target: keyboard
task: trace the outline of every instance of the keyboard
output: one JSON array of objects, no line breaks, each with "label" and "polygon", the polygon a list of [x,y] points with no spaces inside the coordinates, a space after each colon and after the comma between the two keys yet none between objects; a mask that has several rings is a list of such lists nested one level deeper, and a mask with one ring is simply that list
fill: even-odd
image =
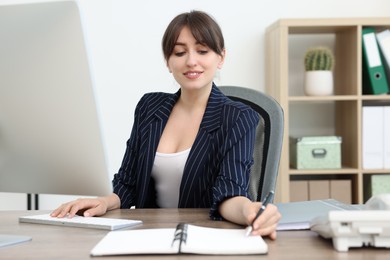
[{"label": "keyboard", "polygon": [[142,224],[142,221],[140,220],[118,219],[101,217],[85,217],[76,215],[72,218],[61,218],[51,217],[50,214],[44,214],[40,215],[24,216],[19,217],[19,222],[23,223],[27,223],[46,224],[51,225],[66,226],[88,228],[92,228],[110,230],[115,230],[127,227],[131,227]]}]

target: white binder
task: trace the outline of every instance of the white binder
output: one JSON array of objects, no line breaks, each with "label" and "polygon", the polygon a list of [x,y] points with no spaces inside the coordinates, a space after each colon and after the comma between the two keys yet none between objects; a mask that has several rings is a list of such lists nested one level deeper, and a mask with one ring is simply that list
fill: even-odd
[{"label": "white binder", "polygon": [[384,144],[383,146],[384,138],[384,107],[380,106],[363,106],[362,113],[362,122],[363,126],[362,133],[362,155],[363,169],[384,169]]},{"label": "white binder", "polygon": [[390,169],[390,106],[385,106],[384,109],[384,140],[383,144],[384,148],[384,162],[383,162],[385,170],[386,169]]}]

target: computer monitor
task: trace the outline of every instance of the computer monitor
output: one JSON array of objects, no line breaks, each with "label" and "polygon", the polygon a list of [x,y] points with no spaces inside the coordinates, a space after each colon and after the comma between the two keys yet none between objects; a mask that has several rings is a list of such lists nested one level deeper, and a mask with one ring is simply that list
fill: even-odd
[{"label": "computer monitor", "polygon": [[12,192],[42,194],[65,194],[98,196],[112,193],[112,186],[107,166],[94,91],[79,9],[75,1],[54,1],[36,3],[0,5],[0,192]]}]

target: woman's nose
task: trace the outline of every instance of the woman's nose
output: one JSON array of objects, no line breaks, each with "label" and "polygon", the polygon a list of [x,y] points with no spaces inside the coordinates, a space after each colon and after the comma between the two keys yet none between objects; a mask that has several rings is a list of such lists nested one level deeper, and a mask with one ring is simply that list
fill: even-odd
[{"label": "woman's nose", "polygon": [[186,64],[187,62],[187,66],[191,67],[196,66],[197,62],[197,57],[196,52],[191,52],[193,51],[189,52],[188,51],[187,59]]}]

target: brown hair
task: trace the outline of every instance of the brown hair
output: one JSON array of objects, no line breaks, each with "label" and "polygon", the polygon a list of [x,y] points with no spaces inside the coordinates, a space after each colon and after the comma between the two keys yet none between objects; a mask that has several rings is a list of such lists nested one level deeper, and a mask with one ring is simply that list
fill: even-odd
[{"label": "brown hair", "polygon": [[176,43],[182,29],[186,26],[189,28],[192,34],[197,41],[202,44],[205,45],[219,55],[223,55],[224,45],[224,40],[221,29],[215,20],[210,16],[204,12],[200,11],[193,11],[189,12],[180,14],[173,19],[168,26],[163,36],[162,41],[162,48],[165,60],[168,61],[173,52]]}]

